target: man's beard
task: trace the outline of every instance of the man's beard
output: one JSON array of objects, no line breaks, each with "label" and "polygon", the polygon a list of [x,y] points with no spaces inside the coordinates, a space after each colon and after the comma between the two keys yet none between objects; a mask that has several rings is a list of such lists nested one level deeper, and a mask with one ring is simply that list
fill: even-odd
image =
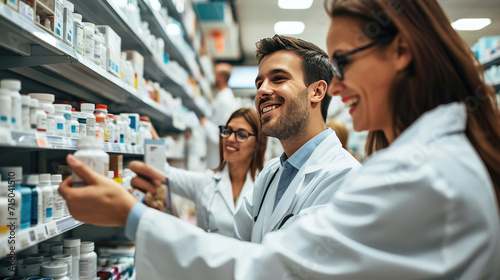
[{"label": "man's beard", "polygon": [[291,139],[306,128],[310,114],[308,107],[307,97],[307,87],[298,95],[296,99],[292,99],[285,109],[283,102],[279,108],[284,112],[276,119],[272,125],[261,117],[260,119],[261,123],[262,133],[270,137],[274,137],[280,140],[286,140]]}]

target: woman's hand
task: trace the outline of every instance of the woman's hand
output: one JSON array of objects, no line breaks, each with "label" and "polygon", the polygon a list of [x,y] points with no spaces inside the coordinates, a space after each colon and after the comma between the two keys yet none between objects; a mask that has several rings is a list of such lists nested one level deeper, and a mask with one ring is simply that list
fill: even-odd
[{"label": "woman's hand", "polygon": [[138,161],[134,161],[130,163],[129,167],[132,171],[139,175],[131,180],[131,186],[147,194],[144,200],[144,203],[149,206],[158,210],[162,211],[166,210],[167,189],[166,180],[166,176],[162,173],[153,167],[146,164]]},{"label": "woman's hand", "polygon": [[69,177],[60,184],[59,192],[66,201],[70,212],[73,217],[78,220],[86,223],[104,226],[118,226],[125,227],[129,212],[137,201],[133,195],[132,195],[119,184],[95,172],[71,154],[67,155],[67,163],[79,177],[88,185],[84,187],[72,187],[72,176]]}]

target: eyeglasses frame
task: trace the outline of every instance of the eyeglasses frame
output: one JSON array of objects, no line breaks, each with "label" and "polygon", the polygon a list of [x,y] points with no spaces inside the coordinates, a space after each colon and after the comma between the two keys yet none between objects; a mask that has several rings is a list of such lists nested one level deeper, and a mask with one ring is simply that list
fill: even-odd
[{"label": "eyeglasses frame", "polygon": [[[251,135],[252,136],[257,136],[257,134],[253,134],[249,132],[244,129],[233,130],[232,128],[220,125],[219,128],[219,135],[223,138],[229,138],[234,132],[235,136],[235,140],[240,143],[245,143]],[[249,136],[243,142],[238,140],[238,137],[236,133],[240,131],[243,131],[249,134]],[[230,130],[231,132],[229,135],[225,136],[223,136],[223,130]]]},{"label": "eyeglasses frame", "polygon": [[[374,41],[368,44],[352,50],[343,54],[339,55],[332,55],[330,62],[333,70],[334,76],[335,77],[341,81],[345,80],[344,79],[344,74],[342,69],[352,61],[348,57],[352,55],[372,47],[379,44],[391,41],[394,37],[390,36],[388,36]],[[342,66],[339,65],[339,60],[341,64],[342,62]]]}]

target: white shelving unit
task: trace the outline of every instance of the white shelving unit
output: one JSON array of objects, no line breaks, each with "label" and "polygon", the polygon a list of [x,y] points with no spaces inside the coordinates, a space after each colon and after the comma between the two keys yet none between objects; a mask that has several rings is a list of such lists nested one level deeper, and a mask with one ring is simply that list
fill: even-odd
[{"label": "white shelving unit", "polygon": [[[180,132],[184,128],[176,128],[171,115],[163,106],[149,99],[120,79],[96,65],[85,57],[78,54],[72,48],[53,36],[44,29],[27,20],[4,5],[0,5],[0,47],[5,48],[7,55],[1,54],[0,70],[6,72],[10,75],[18,75],[9,78],[21,77],[37,82],[36,88],[40,85],[92,102],[109,104],[109,111],[114,112],[133,111],[150,117],[159,132]],[[120,9],[115,6],[112,1],[90,0],[75,3],[75,9],[80,10],[86,20],[101,24],[110,25],[123,39],[123,49],[137,50],[145,57],[145,76],[159,82],[166,89],[176,96],[181,98],[185,107],[194,112],[200,117],[204,116],[203,110],[193,98],[190,88],[184,83],[158,58],[153,55],[153,51],[146,44],[139,33],[129,24]],[[179,53],[172,44],[166,44],[167,53]],[[164,30],[162,37],[167,37]],[[5,75],[0,71],[0,77]],[[179,59],[181,66],[183,60]],[[101,13],[106,13],[104,17]],[[181,54],[177,56],[183,58]]]},{"label": "white shelving unit", "polygon": [[[28,149],[31,151],[65,150],[69,152],[76,151],[77,147],[78,138],[49,135],[32,132],[23,132],[9,131],[4,129],[0,129],[0,134],[3,134],[0,138],[0,148],[9,148]],[[110,153],[124,154],[126,156],[144,155],[144,151],[142,146],[138,146],[120,143],[104,143],[103,151]],[[11,137],[6,137],[6,134],[10,134]]]},{"label": "white shelving unit", "polygon": [[[110,113],[131,112],[149,116],[159,134],[180,133],[185,130],[185,123],[177,121],[181,116],[171,112],[163,105],[157,103],[117,77],[103,69],[85,57],[75,52],[73,48],[54,36],[45,29],[28,20],[4,5],[0,3],[0,79],[8,78],[21,79],[23,88],[21,93],[34,92],[50,92],[63,99],[67,96],[69,100],[84,100],[88,102],[107,104]],[[74,0],[75,12],[82,14],[85,21],[101,25],[109,25],[122,39],[122,50],[137,50],[144,58],[144,77],[158,83],[173,95],[182,99],[183,106],[200,117],[204,116],[203,100],[195,98],[190,86],[148,46],[142,33],[132,25],[123,12],[112,0],[94,0],[78,1]],[[63,163],[65,155],[76,150],[77,138],[56,136],[27,132],[15,132],[0,128],[0,161],[2,165],[19,165],[29,172],[40,173],[54,173],[54,167]],[[166,33],[166,24],[157,10],[153,9],[149,0],[138,0],[143,20],[148,22],[152,33],[165,41],[165,49],[170,59],[174,60],[199,82],[202,91],[206,91],[206,81],[198,74],[202,73],[197,54],[192,49],[192,44],[185,35],[186,44],[173,41]],[[16,232],[16,252],[72,230],[82,224],[71,217],[64,218]],[[143,147],[113,143],[105,144],[103,150],[111,154],[123,154],[125,158],[143,157],[144,153]],[[0,259],[5,258],[10,251],[8,240],[10,234],[0,235]],[[194,59],[187,57],[185,53],[194,53]],[[201,99],[208,94],[203,92]]]}]

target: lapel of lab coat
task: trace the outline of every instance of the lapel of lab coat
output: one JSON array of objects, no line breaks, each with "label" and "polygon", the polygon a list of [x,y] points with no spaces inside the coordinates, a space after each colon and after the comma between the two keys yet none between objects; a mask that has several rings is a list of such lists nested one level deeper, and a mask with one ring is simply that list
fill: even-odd
[{"label": "lapel of lab coat", "polygon": [[220,180],[217,185],[218,192],[220,193],[223,199],[223,200],[230,211],[234,214],[235,212],[235,208],[233,198],[232,187],[229,175],[229,170],[226,163],[226,165],[220,174]]},{"label": "lapel of lab coat", "polygon": [[[298,200],[302,200],[310,193],[304,193],[304,188],[310,189],[303,185],[305,177],[316,172],[320,172],[327,163],[329,163],[341,147],[340,142],[335,134],[333,133],[324,140],[313,152],[310,157],[298,172],[297,174],[288,187],[285,193],[277,205],[273,212],[274,201],[276,188],[272,188],[274,193],[271,195],[266,200],[263,207],[264,219],[264,224],[262,228],[262,236],[266,233],[275,230],[277,230],[284,217],[289,214],[297,215],[294,208]],[[280,176],[276,176],[274,180],[279,181]],[[281,175],[280,171],[277,175]],[[308,183],[310,180],[306,180]]]},{"label": "lapel of lab coat", "polygon": [[242,189],[237,199],[236,204],[235,210],[233,214],[235,214],[237,209],[238,209],[243,200],[243,198],[247,192],[254,188],[254,183],[251,176],[250,171],[247,174],[246,180]]}]

